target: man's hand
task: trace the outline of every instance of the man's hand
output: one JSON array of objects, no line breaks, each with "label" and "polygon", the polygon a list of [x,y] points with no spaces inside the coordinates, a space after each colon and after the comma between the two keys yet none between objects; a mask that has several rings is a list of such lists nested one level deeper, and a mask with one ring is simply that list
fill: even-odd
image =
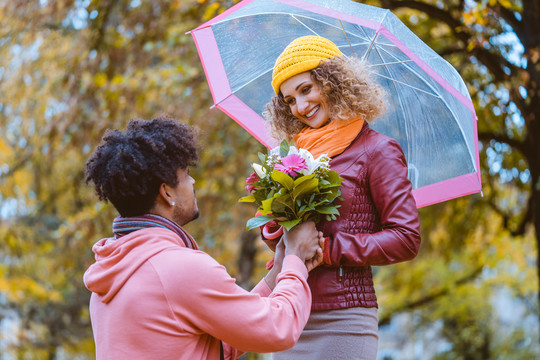
[{"label": "man's hand", "polygon": [[[285,244],[285,255],[295,255],[304,261],[313,259],[317,257],[317,249],[321,250],[319,234],[313,222],[310,221],[294,226],[290,231],[284,230],[284,235],[282,238]],[[322,256],[322,249],[321,254]]]},{"label": "man's hand", "polygon": [[285,256],[285,245],[283,241],[279,241],[279,242],[275,248],[275,253],[273,267],[268,273],[265,278],[266,282],[270,289],[274,289],[276,282],[277,275],[281,272],[283,260]]}]

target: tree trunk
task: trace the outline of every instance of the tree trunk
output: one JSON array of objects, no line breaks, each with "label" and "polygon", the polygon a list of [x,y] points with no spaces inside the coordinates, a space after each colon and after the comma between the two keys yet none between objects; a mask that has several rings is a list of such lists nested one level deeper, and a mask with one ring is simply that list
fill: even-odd
[{"label": "tree trunk", "polygon": [[[540,128],[539,124],[540,114],[540,109],[539,105],[536,105],[537,109],[529,114],[529,129],[526,142],[527,143],[529,168],[531,173],[532,220],[535,231],[536,239],[536,243],[537,259],[536,263],[537,269],[537,287],[538,291],[537,295],[538,301],[538,305],[540,308],[540,148],[538,145],[540,142]],[[531,104],[540,104],[540,94],[537,93],[531,100]],[[540,312],[539,314],[539,324],[540,322]]]},{"label": "tree trunk", "polygon": [[526,111],[522,112],[527,130],[527,135],[525,141],[527,158],[531,175],[532,218],[536,236],[538,291],[538,303],[540,307],[540,146],[537,145],[540,143],[540,0],[523,0],[523,14],[522,26],[523,31],[521,40],[525,49],[524,55],[527,60],[526,74],[528,78],[525,82],[525,87],[527,91],[526,102]]},{"label": "tree trunk", "polygon": [[242,233],[241,240],[241,245],[238,263],[239,274],[237,284],[247,290],[251,290],[254,284],[253,285],[252,279],[255,267],[255,258],[257,251],[255,241],[258,237],[258,235],[252,231],[246,231]]}]

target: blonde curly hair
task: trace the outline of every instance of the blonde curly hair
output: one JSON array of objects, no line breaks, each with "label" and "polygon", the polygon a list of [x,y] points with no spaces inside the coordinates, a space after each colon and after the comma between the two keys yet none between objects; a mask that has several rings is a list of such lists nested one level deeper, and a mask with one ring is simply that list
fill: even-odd
[{"label": "blonde curly hair", "polygon": [[[385,99],[386,93],[381,86],[372,79],[366,63],[357,58],[340,56],[322,62],[318,67],[310,71],[312,80],[321,88],[321,95],[328,105],[332,121],[345,121],[363,115],[367,121],[372,121],[383,114],[386,109]],[[266,111],[262,114],[271,125],[272,136],[280,141],[284,139],[291,141],[306,125],[293,115],[289,106],[285,101],[281,92],[266,105]]]}]

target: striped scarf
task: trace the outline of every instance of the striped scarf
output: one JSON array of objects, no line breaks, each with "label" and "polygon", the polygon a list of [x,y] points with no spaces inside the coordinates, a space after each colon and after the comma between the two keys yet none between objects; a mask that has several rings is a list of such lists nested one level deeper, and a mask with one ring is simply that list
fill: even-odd
[{"label": "striped scarf", "polygon": [[118,217],[114,219],[112,227],[115,239],[118,239],[132,232],[146,228],[159,227],[171,230],[179,236],[187,248],[198,250],[197,244],[193,238],[184,229],[174,222],[158,215],[152,214],[145,214],[145,215],[133,217]]}]

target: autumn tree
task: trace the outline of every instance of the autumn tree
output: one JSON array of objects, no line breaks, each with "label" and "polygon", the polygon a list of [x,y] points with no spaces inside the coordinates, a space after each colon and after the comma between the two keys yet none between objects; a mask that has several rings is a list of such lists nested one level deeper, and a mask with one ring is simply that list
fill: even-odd
[{"label": "autumn tree", "polygon": [[[445,254],[439,254],[438,260],[450,255],[472,257],[462,262],[458,272],[439,272],[439,284],[434,284],[432,289],[400,304],[401,308],[410,310],[432,305],[443,298],[450,298],[453,291],[469,292],[484,278],[483,284],[495,282],[485,273],[499,267],[509,259],[520,269],[509,270],[502,282],[516,291],[518,298],[534,292],[539,302],[540,256],[540,148],[538,144],[540,137],[540,0],[510,1],[501,0],[457,1],[382,0],[365,2],[393,10],[415,33],[457,68],[468,85],[478,117],[484,197],[458,200],[421,210],[424,239],[428,242],[423,250],[429,253],[446,242],[450,247],[443,246]],[[484,328],[489,333],[475,332],[485,338],[477,353],[489,359],[489,349],[494,350],[493,339],[484,320]],[[531,285],[531,264],[536,264],[536,280]],[[434,259],[435,264],[453,266],[457,265],[451,261],[438,262]],[[504,252],[505,256],[495,260],[493,253]],[[527,281],[527,289],[521,288],[516,282]],[[538,314],[538,304],[531,306],[531,313]],[[452,308],[441,307],[452,313]]]},{"label": "autumn tree", "polygon": [[[253,242],[253,236],[243,236],[243,225],[253,209],[235,207],[236,201],[242,194],[249,158],[246,148],[253,152],[253,162],[262,146],[222,114],[209,111],[211,100],[192,39],[184,34],[215,14],[220,8],[196,1],[43,0],[38,2],[17,1],[1,2],[0,64],[0,236],[3,245],[0,254],[2,309],[16,313],[14,342],[1,338],[6,353],[22,358],[55,359],[62,353],[69,358],[93,353],[93,342],[88,314],[89,293],[82,284],[82,273],[92,261],[91,246],[98,238],[110,235],[111,221],[117,214],[110,205],[99,203],[91,188],[84,184],[84,163],[107,128],[123,128],[130,118],[150,119],[162,113],[167,113],[179,120],[198,127],[201,150],[200,167],[193,170],[202,219],[189,227],[202,247],[228,266],[234,274],[237,268],[238,238]],[[241,264],[250,272],[255,268],[256,255],[252,250]],[[251,283],[251,273],[245,273],[243,283]]]},{"label": "autumn tree", "polygon": [[[0,238],[3,244],[0,253],[0,320],[6,326],[9,313],[15,326],[14,342],[6,334],[0,341],[3,351],[22,359],[93,358],[93,342],[87,307],[89,295],[82,282],[82,273],[92,261],[91,245],[100,238],[110,235],[112,220],[117,214],[110,204],[99,203],[89,187],[84,184],[84,163],[107,128],[123,128],[131,117],[149,119],[163,112],[200,129],[201,165],[193,170],[201,218],[187,227],[202,247],[228,267],[246,289],[260,278],[269,255],[254,232],[244,232],[245,221],[254,214],[251,207],[236,202],[244,193],[244,180],[262,145],[225,115],[214,108],[193,40],[185,33],[232,5],[237,1],[189,0],[166,1],[114,0],[43,0],[35,2],[17,0],[0,2]],[[442,336],[453,345],[445,356],[474,356],[512,353],[526,356],[533,351],[525,345],[531,336],[520,326],[504,337],[497,332],[500,323],[493,314],[488,299],[502,288],[510,291],[513,297],[527,299],[539,290],[529,256],[537,253],[536,237],[527,224],[538,224],[538,152],[533,141],[538,134],[538,28],[538,2],[470,1],[395,1],[365,2],[393,9],[417,34],[456,67],[469,85],[477,110],[482,147],[481,158],[485,197],[476,195],[421,209],[423,244],[419,258],[409,263],[375,269],[383,325],[390,322],[394,313],[419,312],[419,327],[442,322]]]}]

